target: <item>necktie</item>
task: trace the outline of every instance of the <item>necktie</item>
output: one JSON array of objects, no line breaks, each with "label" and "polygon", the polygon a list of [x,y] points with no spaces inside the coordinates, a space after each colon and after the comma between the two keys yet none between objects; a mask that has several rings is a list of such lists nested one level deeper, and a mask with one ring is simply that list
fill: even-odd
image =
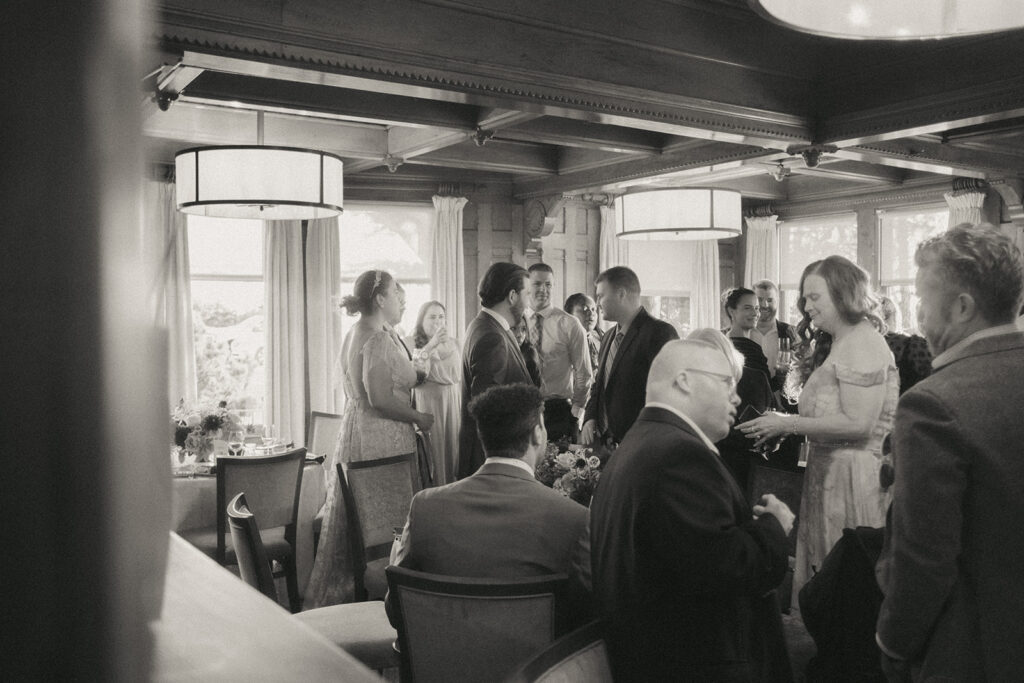
[{"label": "necktie", "polygon": [[543,317],[540,312],[535,312],[533,318],[533,325],[531,331],[531,342],[537,352],[542,371],[544,363],[544,356],[542,347],[543,337]]},{"label": "necktie", "polygon": [[610,377],[617,352],[624,336],[623,332],[619,329],[613,339],[609,350],[607,368],[604,379],[605,385],[606,387]]}]

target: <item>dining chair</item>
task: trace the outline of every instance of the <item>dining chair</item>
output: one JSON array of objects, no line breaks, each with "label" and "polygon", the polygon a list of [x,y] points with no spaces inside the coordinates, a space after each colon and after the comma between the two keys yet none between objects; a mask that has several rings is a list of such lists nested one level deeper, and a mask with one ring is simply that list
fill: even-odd
[{"label": "dining chair", "polygon": [[499,681],[512,673],[561,635],[566,609],[567,575],[561,574],[515,579],[488,579],[445,576],[420,572],[390,565],[386,570],[392,614],[397,620],[403,683]]},{"label": "dining chair", "polygon": [[600,621],[593,621],[558,639],[531,659],[516,672],[505,679],[505,683],[612,683],[613,679],[611,665],[605,638],[605,624]]},{"label": "dining chair", "polygon": [[[375,601],[329,606],[293,614],[293,619],[300,621],[344,650],[370,668],[380,671],[399,667],[399,659],[394,644],[398,634],[389,622],[382,602]],[[275,582],[255,517],[248,507],[245,493],[238,493],[228,504],[226,512],[242,580],[275,602],[278,598]]]},{"label": "dining chair", "polygon": [[228,502],[238,493],[245,492],[251,509],[259,516],[262,540],[267,556],[283,566],[277,575],[285,575],[291,611],[296,612],[300,608],[301,598],[299,594],[295,547],[300,487],[306,449],[298,448],[280,454],[238,457],[221,457],[217,459],[217,519],[215,527],[183,531],[180,535],[224,566],[237,564],[238,560],[228,532],[227,511]]},{"label": "dining chair", "polygon": [[342,416],[337,414],[315,411],[311,411],[309,418],[308,436],[306,442],[306,446],[309,453],[317,455],[330,456],[335,448],[338,435],[341,428]]},{"label": "dining chair", "polygon": [[337,464],[339,481],[347,518],[349,549],[352,559],[356,600],[383,599],[387,591],[387,582],[384,572],[394,540],[394,528],[403,527],[407,518],[412,497],[420,488],[415,454],[405,454],[386,458]]}]

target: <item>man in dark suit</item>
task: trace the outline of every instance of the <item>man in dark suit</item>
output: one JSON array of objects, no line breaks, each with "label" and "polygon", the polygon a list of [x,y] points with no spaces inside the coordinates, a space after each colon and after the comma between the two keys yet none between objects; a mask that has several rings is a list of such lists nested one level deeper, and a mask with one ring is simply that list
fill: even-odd
[{"label": "man in dark suit", "polygon": [[422,571],[464,577],[497,578],[527,577],[555,573],[568,573],[572,579],[571,594],[580,605],[580,596],[590,594],[590,565],[587,509],[535,480],[534,465],[544,455],[548,437],[543,422],[544,402],[536,386],[519,384],[489,389],[471,402],[470,411],[476,422],[487,457],[482,467],[472,476],[449,485],[420,491],[413,499],[397,553],[396,565]]},{"label": "man in dark suit", "polygon": [[649,374],[646,406],[604,470],[591,505],[593,586],[598,612],[609,621],[608,642],[616,681],[751,681],[786,677],[789,670],[781,635],[781,618],[775,593],[764,596],[781,582],[787,567],[788,536],[794,517],[787,506],[768,493],[752,510],[712,443],[728,434],[739,400],[735,388],[743,368],[738,359],[725,355],[730,343],[717,330],[706,331],[721,338],[718,346],[702,341],[673,341],[666,344],[654,361]]},{"label": "man in dark suit", "polygon": [[1015,324],[1024,285],[1020,250],[993,227],[962,225],[922,243],[917,250],[916,294],[920,297],[918,324],[934,355],[932,374],[900,396],[892,439],[895,482],[883,553],[875,570],[885,597],[878,617],[876,639],[883,653],[882,665],[891,680],[1019,681],[1024,673],[1024,457],[1024,334]]},{"label": "man in dark suit", "polygon": [[581,434],[581,442],[586,445],[598,443],[613,444],[619,443],[636,419],[644,405],[646,379],[653,359],[667,341],[679,338],[675,329],[670,323],[652,318],[640,304],[640,282],[635,272],[626,267],[616,266],[601,273],[596,280],[596,299],[606,319],[618,323],[606,332],[602,341],[598,366],[585,411],[584,424]]},{"label": "man in dark suit", "polygon": [[462,421],[460,428],[458,478],[465,478],[474,473],[484,461],[484,453],[469,406],[471,400],[493,386],[521,383],[533,383],[517,341],[510,329],[522,319],[527,303],[528,271],[513,263],[499,262],[490,266],[480,283],[479,293],[482,310],[467,328],[463,350]]}]

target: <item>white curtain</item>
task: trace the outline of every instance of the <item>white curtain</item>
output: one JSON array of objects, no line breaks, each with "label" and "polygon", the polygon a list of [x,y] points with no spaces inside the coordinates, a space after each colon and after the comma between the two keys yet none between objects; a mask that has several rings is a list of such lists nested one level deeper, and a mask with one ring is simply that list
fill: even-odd
[{"label": "white curtain", "polygon": [[599,256],[599,271],[604,271],[613,266],[628,265],[629,261],[628,244],[626,240],[619,239],[616,235],[616,214],[614,204],[600,207],[601,224],[600,231]]},{"label": "white curtain", "polygon": [[951,228],[962,223],[968,223],[976,225],[984,221],[982,210],[986,194],[983,192],[964,191],[947,193],[943,196],[949,207],[949,227]]},{"label": "white curtain", "polygon": [[340,397],[336,393],[334,367],[341,343],[341,320],[335,298],[339,293],[341,281],[339,239],[339,222],[337,217],[327,218],[308,222],[305,251],[306,307],[309,396],[309,410],[332,413],[339,413],[341,406]]},{"label": "white curtain", "polygon": [[692,281],[693,285],[691,304],[691,318],[694,322],[694,328],[708,327],[720,329],[720,285],[718,243],[714,240],[703,240],[693,243]]},{"label": "white curtain", "polygon": [[772,215],[765,217],[750,217],[745,219],[747,227],[746,242],[746,256],[743,282],[748,289],[756,282],[767,278],[778,285],[779,277],[778,231],[777,225],[778,216]]},{"label": "white curtain", "polygon": [[433,196],[433,203],[435,210],[431,274],[431,292],[434,299],[441,302],[446,307],[447,329],[454,335],[459,337],[467,325],[465,309],[465,272],[462,227],[463,227],[463,208],[469,200],[461,197]]},{"label": "white curtain", "polygon": [[267,399],[264,423],[276,425],[280,439],[300,446],[305,444],[306,389],[304,325],[304,277],[301,221],[269,221],[264,224],[265,317],[266,337],[265,355]]},{"label": "white curtain", "polygon": [[160,235],[161,265],[154,291],[156,324],[166,330],[168,358],[168,404],[175,405],[181,398],[193,403],[197,398],[196,365],[193,338],[188,244],[186,216],[176,209],[175,185],[173,181],[151,181],[146,184],[146,195],[144,203],[144,233]]}]

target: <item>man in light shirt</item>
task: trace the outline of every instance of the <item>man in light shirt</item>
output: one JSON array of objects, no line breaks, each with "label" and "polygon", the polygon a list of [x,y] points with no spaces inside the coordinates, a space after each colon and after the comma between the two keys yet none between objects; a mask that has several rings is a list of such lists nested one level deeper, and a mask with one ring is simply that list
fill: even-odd
[{"label": "man in light shirt", "polygon": [[556,441],[566,438],[576,442],[578,420],[585,408],[593,373],[591,365],[586,332],[580,322],[571,314],[552,306],[553,270],[547,263],[537,263],[529,267],[529,306],[526,315],[530,339],[539,356],[542,394],[545,402],[544,418],[550,440]]},{"label": "man in light shirt", "polygon": [[915,257],[917,266],[918,325],[934,356],[932,373],[900,396],[891,440],[895,480],[883,551],[875,570],[884,598],[877,623],[876,639],[883,653],[882,666],[891,680],[1020,680],[1024,667],[1024,437],[1024,333],[1016,325],[1024,287],[1024,268],[1020,251],[993,226],[964,224],[919,244]]},{"label": "man in light shirt", "polygon": [[[766,633],[782,631],[777,599],[761,597],[781,583],[788,566],[788,535],[795,517],[786,505],[769,493],[752,509],[713,445],[730,431],[739,401],[735,388],[743,365],[727,339],[716,330],[697,331],[715,341],[669,341],[660,349],[649,370],[645,407],[606,466],[591,504],[593,587],[598,613],[608,621],[608,642],[616,681],[716,680],[723,681],[789,680],[784,643],[766,643]],[[766,628],[774,620],[776,630]]]},{"label": "man in light shirt", "polygon": [[777,319],[777,310],[779,298],[779,292],[775,283],[767,279],[755,282],[752,288],[757,297],[760,313],[757,324],[751,335],[751,339],[759,343],[768,361],[771,377],[771,384],[773,391],[779,391],[783,388],[788,368],[779,363],[780,339],[788,339],[792,349],[799,341],[795,327]]}]

